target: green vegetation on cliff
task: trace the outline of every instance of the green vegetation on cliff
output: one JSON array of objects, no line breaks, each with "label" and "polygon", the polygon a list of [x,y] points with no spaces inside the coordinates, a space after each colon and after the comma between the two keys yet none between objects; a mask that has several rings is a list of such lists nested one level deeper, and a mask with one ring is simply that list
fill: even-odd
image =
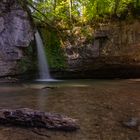
[{"label": "green vegetation on cliff", "polygon": [[88,44],[93,44],[94,40],[94,34],[95,28],[101,27],[99,23],[108,23],[113,21],[117,22],[118,21],[131,21],[134,19],[140,19],[140,0],[83,0],[85,1],[79,0],[28,0],[28,4],[29,4],[31,8],[32,16],[36,24],[39,28],[45,47],[49,63],[51,68],[58,69],[62,69],[66,67],[66,58],[64,55],[62,47],[68,47],[77,46],[84,47]]},{"label": "green vegetation on cliff", "polygon": [[45,47],[48,60],[48,62],[51,68],[60,69],[65,68],[66,66],[65,61],[65,57],[63,51],[61,47],[61,44],[58,36],[56,32],[55,31],[51,31],[48,29],[41,28],[40,30],[43,41],[43,43]]}]

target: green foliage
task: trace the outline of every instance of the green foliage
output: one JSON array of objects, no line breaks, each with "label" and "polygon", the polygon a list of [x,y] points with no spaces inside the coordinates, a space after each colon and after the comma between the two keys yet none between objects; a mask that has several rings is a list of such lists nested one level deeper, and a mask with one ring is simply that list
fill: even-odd
[{"label": "green foliage", "polygon": [[[37,9],[45,15],[49,19],[51,23],[56,23],[60,24],[61,22],[61,26],[64,26],[64,24],[70,25],[70,26],[77,23],[85,23],[89,22],[94,21],[97,19],[106,18],[118,17],[124,17],[120,15],[122,14],[123,16],[125,13],[125,17],[126,17],[130,15],[136,16],[135,15],[139,16],[140,14],[140,0],[83,0],[57,0],[30,0]],[[33,14],[34,15],[35,15],[42,20],[46,21],[45,17],[44,17],[36,11],[34,9]]]},{"label": "green foliage", "polygon": [[[29,47],[28,47],[23,51],[24,55],[24,57],[18,61],[19,72],[20,71],[22,73],[24,73],[30,70],[33,71],[37,70],[36,69],[37,64],[37,60],[35,56],[37,55],[33,53],[35,52],[34,51],[33,48],[35,48],[35,44],[32,42]],[[34,57],[33,55],[34,54]]]},{"label": "green foliage", "polygon": [[29,63],[28,58],[22,58],[18,63],[19,68],[21,73],[25,73],[28,69],[29,67],[27,66],[30,66],[30,61]]},{"label": "green foliage", "polygon": [[[66,67],[64,54],[62,51],[60,41],[60,37],[58,37],[58,33],[65,40],[64,35],[62,35],[59,31],[66,29],[72,33],[73,29],[78,26],[80,25],[81,29],[80,32],[81,30],[80,36],[86,36],[86,40],[88,41],[92,41],[93,39],[92,31],[88,31],[84,26],[90,23],[90,27],[96,27],[97,24],[98,26],[98,22],[101,22],[113,20],[123,20],[136,18],[140,18],[140,0],[26,0],[30,3],[29,6],[31,6],[32,15],[37,22],[40,26],[44,26],[46,27],[40,29],[48,58],[49,63],[51,68],[58,68],[60,69]],[[25,64],[25,61],[21,62]],[[72,36],[70,39],[72,40]],[[47,28],[50,27],[51,29]]]}]

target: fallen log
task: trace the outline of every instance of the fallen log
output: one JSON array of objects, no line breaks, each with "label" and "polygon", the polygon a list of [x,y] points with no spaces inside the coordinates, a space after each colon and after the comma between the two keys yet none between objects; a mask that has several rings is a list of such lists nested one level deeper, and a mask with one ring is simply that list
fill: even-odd
[{"label": "fallen log", "polygon": [[0,124],[6,124],[19,126],[28,127],[44,128],[52,130],[72,131],[74,131],[80,128],[79,127],[75,119],[69,118],[69,117],[58,114],[52,113],[43,112],[26,108],[21,108],[23,109],[14,109],[16,110],[8,109],[0,109]]}]

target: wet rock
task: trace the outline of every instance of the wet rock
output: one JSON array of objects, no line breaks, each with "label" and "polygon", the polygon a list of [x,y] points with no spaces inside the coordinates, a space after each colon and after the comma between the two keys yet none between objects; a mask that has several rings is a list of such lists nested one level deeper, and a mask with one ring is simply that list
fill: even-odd
[{"label": "wet rock", "polygon": [[3,125],[7,124],[17,126],[27,127],[40,128],[44,128],[52,130],[57,130],[70,131],[74,131],[78,129],[79,129],[79,127],[75,119],[69,118],[69,117],[58,114],[46,112],[41,112],[39,111],[26,108],[23,108],[19,109],[12,110],[8,109],[1,109],[0,112],[0,124],[4,124]]}]

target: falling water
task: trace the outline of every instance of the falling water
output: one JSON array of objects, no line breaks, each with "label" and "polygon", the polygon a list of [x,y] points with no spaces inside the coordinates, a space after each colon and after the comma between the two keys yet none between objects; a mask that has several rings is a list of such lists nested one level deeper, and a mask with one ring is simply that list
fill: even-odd
[{"label": "falling water", "polygon": [[51,81],[52,79],[50,75],[49,69],[46,56],[45,53],[43,43],[40,35],[38,31],[37,31],[35,35],[36,42],[37,46],[38,60],[39,70],[39,74],[40,78],[39,76],[39,81]]}]

